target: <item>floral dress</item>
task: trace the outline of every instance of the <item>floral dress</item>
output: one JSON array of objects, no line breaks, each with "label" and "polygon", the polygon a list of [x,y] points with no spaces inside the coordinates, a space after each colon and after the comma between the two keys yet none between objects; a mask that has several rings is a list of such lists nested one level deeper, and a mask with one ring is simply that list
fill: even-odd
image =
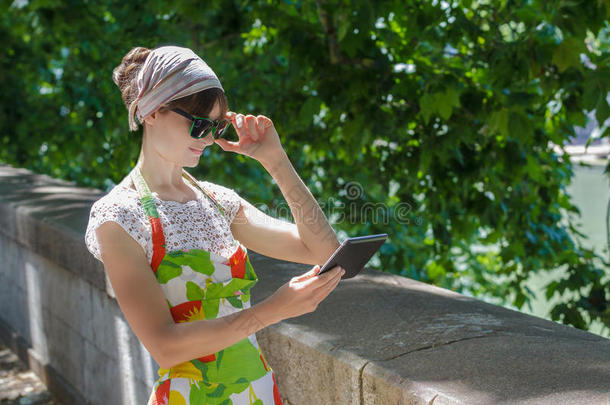
[{"label": "floral dress", "polygon": [[[130,174],[150,225],[152,236],[152,249],[151,268],[164,294],[168,307],[175,322],[188,322],[225,316],[250,307],[250,290],[258,280],[248,256],[246,247],[236,240],[234,252],[228,258],[201,248],[167,250],[165,236],[155,201],[137,166]],[[175,404],[252,405],[282,404],[273,370],[267,363],[254,334],[224,349],[174,366],[168,369],[160,368],[147,405]],[[225,209],[183,169],[183,176],[211,200],[224,217]]]}]

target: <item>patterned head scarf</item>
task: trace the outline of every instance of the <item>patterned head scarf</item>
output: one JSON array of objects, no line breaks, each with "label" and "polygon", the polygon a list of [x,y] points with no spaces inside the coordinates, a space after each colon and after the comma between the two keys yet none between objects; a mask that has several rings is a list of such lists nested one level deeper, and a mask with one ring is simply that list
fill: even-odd
[{"label": "patterned head scarf", "polygon": [[162,105],[173,100],[191,95],[200,91],[211,88],[219,88],[224,91],[218,78],[211,68],[197,55],[191,49],[175,46],[164,46],[151,50],[137,76],[138,95],[129,108],[129,127],[131,131],[138,130],[138,125],[135,120],[136,115],[140,123]]}]

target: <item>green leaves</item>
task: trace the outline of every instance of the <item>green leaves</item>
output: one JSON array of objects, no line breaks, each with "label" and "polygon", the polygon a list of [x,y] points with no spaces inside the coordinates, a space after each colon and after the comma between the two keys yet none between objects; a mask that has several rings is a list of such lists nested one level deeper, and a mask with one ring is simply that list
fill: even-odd
[{"label": "green leaves", "polygon": [[423,118],[425,123],[428,124],[431,116],[436,110],[436,96],[426,93],[420,98],[420,102],[421,114]]},{"label": "green leaves", "polygon": [[[569,163],[551,152],[549,141],[558,146],[570,141],[575,125],[587,127],[585,111],[594,111],[599,123],[610,117],[610,29],[607,20],[610,9],[603,1],[560,2],[555,8],[540,0],[525,3],[465,1],[458,7],[441,8],[442,3],[388,0],[353,2],[232,2],[216,0],[205,6],[182,0],[170,4],[158,3],[144,9],[137,1],[120,5],[104,0],[74,8],[61,2],[35,3],[21,8],[10,6],[0,18],[0,34],[4,40],[0,58],[0,161],[107,190],[122,179],[138,158],[142,134],[127,131],[127,113],[110,73],[130,48],[174,43],[193,48],[219,75],[233,111],[271,117],[293,165],[327,211],[334,210],[334,229],[349,234],[388,233],[393,236],[379,257],[378,268],[459,291],[495,298],[498,303],[525,305],[530,298],[525,284],[528,274],[560,267],[585,276],[548,284],[547,296],[561,300],[551,316],[576,326],[595,320],[610,324],[610,315],[599,311],[581,286],[609,287],[596,272],[600,265],[586,256],[591,254],[573,239],[577,228],[562,224],[560,211],[579,212],[564,192],[573,175]],[[258,163],[244,156],[226,153],[214,144],[207,149],[194,175],[231,187],[249,201],[264,201],[272,215],[283,216],[284,197]],[[158,276],[163,283],[180,273],[178,256],[161,265]],[[389,220],[372,216],[365,203],[385,205]],[[207,274],[214,269],[203,259],[197,270]],[[358,183],[358,198],[346,192],[347,185]],[[489,253],[473,253],[472,245],[482,245]],[[214,314],[219,308],[211,306],[205,314]],[[199,292],[191,286],[191,297]]]},{"label": "green leaves", "polygon": [[610,118],[610,107],[608,103],[608,96],[604,97],[603,93],[598,99],[595,110],[596,110],[596,118],[598,123],[604,123],[609,116]]},{"label": "green leaves", "polygon": [[443,266],[436,262],[432,262],[428,264],[427,269],[428,276],[429,276],[431,280],[437,280],[446,275],[446,272]]},{"label": "green leaves", "polygon": [[577,68],[581,68],[582,64],[580,60],[580,54],[586,52],[586,50],[583,39],[580,39],[571,37],[562,41],[554,51],[552,61],[559,69],[562,72],[571,67]]},{"label": "green leaves", "polygon": [[308,97],[301,107],[299,111],[298,118],[298,122],[303,126],[308,127],[313,121],[313,116],[320,111],[321,104],[321,100],[317,97]]},{"label": "green leaves", "polygon": [[530,143],[528,138],[532,137],[533,131],[533,125],[530,120],[524,112],[519,110],[514,110],[510,112],[508,122],[508,131],[510,135],[514,138],[521,138],[525,140],[525,144]]},{"label": "green leaves", "polygon": [[497,132],[504,138],[508,138],[509,134],[508,128],[509,116],[509,111],[506,109],[502,109],[494,112],[490,115],[489,125],[493,132]]},{"label": "green leaves", "polygon": [[444,120],[448,120],[451,116],[454,110],[455,109],[460,107],[459,93],[453,88],[449,88],[444,91],[433,93],[425,93],[420,99],[421,114],[426,124],[428,124],[431,116],[434,114],[438,114]]}]

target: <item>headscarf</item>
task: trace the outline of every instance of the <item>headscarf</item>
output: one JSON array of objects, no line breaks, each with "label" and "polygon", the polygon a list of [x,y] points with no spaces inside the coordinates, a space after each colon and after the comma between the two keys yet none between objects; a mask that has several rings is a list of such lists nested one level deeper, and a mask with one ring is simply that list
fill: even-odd
[{"label": "headscarf", "polygon": [[177,46],[164,46],[151,50],[137,76],[138,96],[130,106],[129,111],[129,126],[131,131],[138,130],[138,125],[135,120],[136,115],[140,123],[162,105],[173,100],[191,95],[200,91],[211,88],[219,88],[224,91],[218,78],[211,68],[197,55],[191,49]]}]

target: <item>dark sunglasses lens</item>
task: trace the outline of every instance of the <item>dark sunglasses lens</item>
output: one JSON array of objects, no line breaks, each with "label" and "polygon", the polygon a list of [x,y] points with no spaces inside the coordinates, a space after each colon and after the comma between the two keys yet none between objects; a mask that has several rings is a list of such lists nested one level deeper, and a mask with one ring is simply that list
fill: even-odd
[{"label": "dark sunglasses lens", "polygon": [[223,133],[227,127],[228,123],[228,121],[224,120],[219,123],[216,129],[215,135],[214,138],[216,139],[222,136]]},{"label": "dark sunglasses lens", "polygon": [[204,120],[200,120],[198,119],[193,122],[192,132],[191,130],[191,136],[195,138],[199,138],[203,137],[208,131],[206,130],[209,129],[211,125],[208,121]]}]

